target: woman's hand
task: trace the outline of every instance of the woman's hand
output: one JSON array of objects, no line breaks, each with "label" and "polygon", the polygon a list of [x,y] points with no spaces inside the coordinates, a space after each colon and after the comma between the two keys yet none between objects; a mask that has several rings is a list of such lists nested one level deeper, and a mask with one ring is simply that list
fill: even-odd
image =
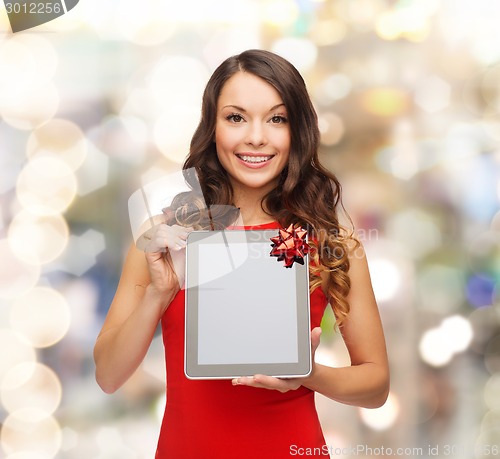
[{"label": "woman's hand", "polygon": [[185,248],[187,235],[192,229],[174,225],[170,227],[159,221],[145,236],[142,241],[148,244],[140,247],[132,245],[127,255],[117,289],[101,331],[96,341],[94,352],[96,367],[96,379],[103,390],[107,393],[115,392],[137,369],[143,360],[149,348],[160,320],[171,302],[181,287],[184,278]]},{"label": "woman's hand", "polygon": [[[284,379],[259,374],[252,377],[240,377],[232,380],[232,385],[242,385],[280,391],[280,392],[284,393],[289,391],[298,389],[303,384],[304,378],[294,378]],[[321,327],[316,327],[311,332],[311,347],[312,369],[311,374],[314,373],[315,361],[314,363],[315,353],[320,343]]]},{"label": "woman's hand", "polygon": [[150,240],[145,249],[145,255],[147,262],[151,281],[150,286],[160,293],[170,292],[177,293],[180,289],[184,287],[185,267],[185,249],[187,236],[194,228],[175,225],[171,226],[164,224],[160,224],[155,227]]}]

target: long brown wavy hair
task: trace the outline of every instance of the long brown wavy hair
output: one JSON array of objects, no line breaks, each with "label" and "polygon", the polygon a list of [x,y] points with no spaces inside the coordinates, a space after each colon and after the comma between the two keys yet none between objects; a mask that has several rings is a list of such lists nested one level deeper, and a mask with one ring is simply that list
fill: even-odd
[{"label": "long brown wavy hair", "polygon": [[327,294],[339,327],[349,312],[347,297],[350,289],[348,247],[349,241],[353,240],[352,232],[348,233],[339,223],[338,210],[343,208],[341,198],[341,185],[335,176],[320,164],[318,156],[320,137],[317,115],[311,101],[303,78],[292,64],[276,54],[263,50],[249,50],[228,58],[216,69],[208,82],[203,95],[201,119],[192,139],[189,154],[182,169],[196,169],[207,205],[231,205],[233,201],[233,192],[228,174],[219,162],[214,141],[218,98],[225,83],[237,72],[247,72],[263,79],[278,91],[287,110],[291,139],[291,144],[288,164],[281,173],[277,187],[263,198],[261,205],[263,210],[285,227],[292,223],[307,228],[311,247],[310,280],[311,291],[321,285],[323,276],[327,274]]}]

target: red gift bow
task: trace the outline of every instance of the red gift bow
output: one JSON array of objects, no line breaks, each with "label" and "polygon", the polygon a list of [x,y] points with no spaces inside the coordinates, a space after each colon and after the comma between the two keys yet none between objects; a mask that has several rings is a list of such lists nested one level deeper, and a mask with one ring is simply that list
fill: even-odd
[{"label": "red gift bow", "polygon": [[304,265],[304,256],[308,253],[310,248],[305,239],[308,232],[300,227],[295,228],[291,223],[287,229],[279,229],[278,236],[272,237],[270,238],[272,242],[272,249],[269,255],[278,257],[278,261],[283,261],[286,268],[291,268],[294,262]]}]

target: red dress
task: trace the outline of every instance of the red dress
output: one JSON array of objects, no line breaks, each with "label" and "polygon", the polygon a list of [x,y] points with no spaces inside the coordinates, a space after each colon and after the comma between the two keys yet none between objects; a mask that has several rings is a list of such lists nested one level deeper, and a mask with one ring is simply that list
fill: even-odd
[{"label": "red dress", "polygon": [[[167,368],[167,401],[155,459],[276,459],[289,458],[297,455],[298,448],[316,448],[316,457],[321,452],[328,457],[327,449],[315,407],[314,392],[302,386],[297,390],[284,393],[278,391],[242,386],[232,386],[231,380],[188,380],[184,373],[185,291],[181,290],[170,304],[161,321]],[[311,328],[319,326],[326,307],[327,301],[321,288],[317,288],[310,296],[311,316]],[[251,227],[261,229],[279,228],[276,223]]]}]

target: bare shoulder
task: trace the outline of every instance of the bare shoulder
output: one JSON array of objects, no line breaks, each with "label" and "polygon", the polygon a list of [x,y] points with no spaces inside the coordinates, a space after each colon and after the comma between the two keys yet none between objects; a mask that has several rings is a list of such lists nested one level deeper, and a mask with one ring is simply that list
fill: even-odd
[{"label": "bare shoulder", "polygon": [[[353,277],[357,277],[364,273],[368,273],[368,267],[365,250],[362,244],[359,240],[352,238],[346,238],[343,243],[344,243],[343,249],[347,254],[347,258],[349,262],[349,269],[348,274],[352,285]],[[322,286],[324,291],[326,292],[329,281],[330,273],[327,269],[320,273],[322,280]]]},{"label": "bare shoulder", "polygon": [[350,275],[358,271],[363,270],[368,270],[368,263],[365,249],[361,241],[354,239],[349,239],[346,241],[346,245],[350,267],[349,272]]},{"label": "bare shoulder", "polygon": [[351,288],[348,296],[348,300],[350,303],[354,300],[359,299],[360,296],[364,296],[365,303],[368,299],[370,304],[375,304],[375,300],[369,271],[368,262],[365,249],[362,243],[357,240],[350,240],[347,244],[348,251],[349,267],[348,273],[351,284]]}]

